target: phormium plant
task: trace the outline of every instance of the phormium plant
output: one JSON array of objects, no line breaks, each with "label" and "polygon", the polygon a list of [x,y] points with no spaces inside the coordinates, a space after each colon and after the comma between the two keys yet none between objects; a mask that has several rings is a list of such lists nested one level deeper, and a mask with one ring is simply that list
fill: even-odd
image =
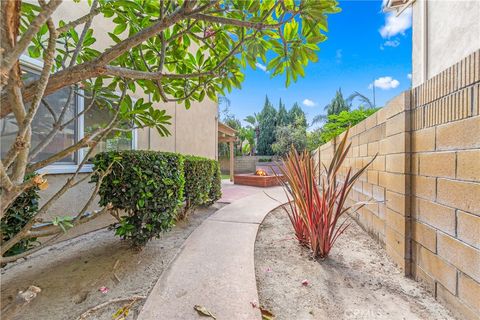
[{"label": "phormium plant", "polygon": [[285,178],[282,180],[289,202],[290,211],[287,212],[295,232],[296,237],[300,244],[310,247],[315,258],[326,258],[338,237],[343,233],[350,224],[346,216],[341,223],[339,219],[350,210],[358,210],[363,204],[354,209],[350,206],[345,206],[346,199],[354,184],[364,171],[373,161],[375,157],[365,166],[353,174],[350,167],[344,177],[339,177],[339,172],[351,146],[347,141],[348,135],[348,130],[339,144],[328,169],[326,166],[319,182],[318,178],[318,169],[308,151],[299,154],[293,147],[280,167]]}]

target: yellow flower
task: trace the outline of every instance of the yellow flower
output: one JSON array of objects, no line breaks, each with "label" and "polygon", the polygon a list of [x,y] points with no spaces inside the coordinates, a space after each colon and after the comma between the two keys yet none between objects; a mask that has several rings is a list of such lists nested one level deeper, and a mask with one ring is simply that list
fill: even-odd
[{"label": "yellow flower", "polygon": [[33,183],[41,190],[45,190],[47,189],[49,185],[47,179],[45,179],[44,180],[43,175],[38,175],[33,178]]}]

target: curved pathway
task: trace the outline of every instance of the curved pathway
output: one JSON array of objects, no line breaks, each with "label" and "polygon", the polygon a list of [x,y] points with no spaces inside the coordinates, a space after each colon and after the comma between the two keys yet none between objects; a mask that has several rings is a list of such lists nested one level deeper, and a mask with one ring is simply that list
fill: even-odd
[{"label": "curved pathway", "polygon": [[254,245],[259,224],[262,222],[267,213],[287,201],[282,187],[271,188],[253,188],[242,197],[237,198],[231,203],[225,206],[203,222],[189,237],[185,242],[181,251],[155,284],[140,313],[138,320],[181,319],[200,319],[193,307],[197,305],[203,306],[219,319],[252,320],[261,318],[259,310],[252,307],[251,302],[259,300],[256,285],[254,263]]}]

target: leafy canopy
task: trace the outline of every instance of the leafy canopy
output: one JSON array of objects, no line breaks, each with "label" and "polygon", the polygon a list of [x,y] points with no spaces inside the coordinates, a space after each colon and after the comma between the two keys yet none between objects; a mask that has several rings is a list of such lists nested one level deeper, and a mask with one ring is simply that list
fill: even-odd
[{"label": "leafy canopy", "polygon": [[[75,69],[68,81],[80,82],[91,91],[105,92],[108,97],[127,86],[132,92],[142,89],[155,102],[177,101],[189,108],[194,101],[201,101],[208,97],[216,102],[217,96],[240,86],[244,78],[243,69],[247,64],[255,69],[258,58],[267,64],[272,76],[286,74],[286,86],[305,74],[304,69],[310,61],[317,62],[318,44],[326,40],[327,14],[339,12],[336,0],[292,0],[276,1],[272,0],[214,1],[201,0],[197,1],[119,0],[99,0],[97,10],[102,19],[108,20],[115,26],[107,33],[112,42],[111,48],[101,52],[96,44],[99,30],[90,27],[85,34],[79,34],[78,29],[69,26],[68,21],[61,21],[55,54],[54,71],[74,69],[65,66],[72,58],[77,67],[84,65],[83,76]],[[168,135],[166,126],[171,118],[162,111],[156,110],[146,100],[136,104],[131,100],[125,100],[120,117],[135,122],[139,126],[155,126],[162,135]],[[48,28],[44,24],[34,38],[28,50],[30,57],[39,58],[48,42]],[[39,6],[22,2],[21,33],[25,33],[40,10]],[[60,81],[64,75],[52,75],[51,82]],[[80,43],[81,49],[75,56],[74,51]],[[90,6],[97,1],[88,0]]]}]

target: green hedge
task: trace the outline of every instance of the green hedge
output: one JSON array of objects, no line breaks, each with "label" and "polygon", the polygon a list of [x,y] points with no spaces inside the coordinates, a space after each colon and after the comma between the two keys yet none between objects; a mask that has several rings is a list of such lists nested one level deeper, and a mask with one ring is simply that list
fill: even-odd
[{"label": "green hedge", "polygon": [[189,211],[197,206],[205,204],[209,202],[210,191],[212,183],[212,175],[213,171],[212,166],[213,161],[205,158],[194,156],[185,156],[184,174],[185,176],[185,206],[184,215],[186,215]]},{"label": "green hedge", "polygon": [[212,170],[211,183],[211,187],[209,193],[209,200],[207,204],[212,204],[221,198],[222,194],[221,189],[221,179],[222,181],[221,175],[220,164],[216,161],[212,161]]},{"label": "green hedge", "polygon": [[[216,177],[219,166],[217,161],[204,158],[171,153],[150,151],[117,151],[97,154],[93,159],[94,167],[99,172],[93,177],[92,182],[97,182],[100,174],[105,171],[113,162],[110,173],[105,177],[99,191],[100,205],[105,206],[111,202],[114,210],[121,210],[126,213],[115,227],[117,235],[130,240],[136,246],[141,246],[151,239],[170,229],[173,225],[176,218],[183,215],[187,210],[203,204],[210,204],[219,199],[220,181]],[[185,209],[182,214],[181,208],[185,203]]]}]

